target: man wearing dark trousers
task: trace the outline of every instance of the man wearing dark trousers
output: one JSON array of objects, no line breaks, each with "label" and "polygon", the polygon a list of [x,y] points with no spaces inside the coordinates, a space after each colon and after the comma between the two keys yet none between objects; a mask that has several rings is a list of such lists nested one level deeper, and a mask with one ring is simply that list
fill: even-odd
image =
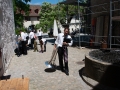
[{"label": "man wearing dark trousers", "polygon": [[32,30],[29,35],[30,41],[31,39],[31,45],[30,43],[31,49],[33,49],[34,39],[34,32]]},{"label": "man wearing dark trousers", "polygon": [[[64,70],[67,76],[68,75],[69,75],[68,61],[68,48],[67,47],[72,45],[73,42],[71,36],[67,34],[69,34],[69,30],[70,29],[66,28],[64,29],[64,33],[62,33],[58,34],[57,39],[56,39],[54,47],[56,48],[54,48],[55,50],[58,46],[58,50],[59,64],[60,68],[62,72],[64,72]],[[63,59],[64,57],[64,66],[63,66]],[[65,65],[65,71],[64,68]]]},{"label": "man wearing dark trousers", "polygon": [[47,42],[45,38],[44,38],[40,40],[40,45],[42,54],[44,52],[46,52],[46,46]]},{"label": "man wearing dark trousers", "polygon": [[27,55],[27,51],[26,40],[26,36],[24,32],[22,30],[21,33],[21,39],[22,49],[22,53],[23,55]]}]

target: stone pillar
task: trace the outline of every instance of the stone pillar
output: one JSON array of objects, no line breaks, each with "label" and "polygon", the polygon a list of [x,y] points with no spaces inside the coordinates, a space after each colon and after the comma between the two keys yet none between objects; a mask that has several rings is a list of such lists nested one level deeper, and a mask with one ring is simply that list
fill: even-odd
[{"label": "stone pillar", "polygon": [[[0,48],[2,54],[1,54],[2,62],[1,60],[2,64],[0,66],[0,72],[2,71],[1,70],[5,71],[7,68],[12,57],[14,53],[15,45],[15,31],[14,20],[13,5],[12,0],[0,0],[0,46],[1,50]],[[0,73],[0,75],[1,77],[1,75],[4,73]]]}]

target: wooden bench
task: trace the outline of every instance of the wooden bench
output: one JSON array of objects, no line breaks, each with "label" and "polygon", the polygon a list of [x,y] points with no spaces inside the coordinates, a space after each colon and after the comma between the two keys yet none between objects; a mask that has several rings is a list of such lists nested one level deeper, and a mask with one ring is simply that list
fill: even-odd
[{"label": "wooden bench", "polygon": [[29,90],[29,78],[15,78],[15,79],[1,80],[0,83],[0,90]]}]

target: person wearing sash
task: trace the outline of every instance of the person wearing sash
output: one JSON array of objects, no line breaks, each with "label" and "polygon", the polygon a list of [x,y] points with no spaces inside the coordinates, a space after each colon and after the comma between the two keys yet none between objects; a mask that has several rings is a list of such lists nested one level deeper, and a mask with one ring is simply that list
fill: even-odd
[{"label": "person wearing sash", "polygon": [[[69,75],[68,61],[68,48],[66,47],[71,46],[72,46],[73,42],[71,36],[69,34],[69,30],[70,29],[66,28],[64,29],[64,33],[59,33],[57,37],[54,45],[54,49],[57,49],[58,47],[58,53],[59,61],[59,65],[62,72],[65,72],[66,75]],[[63,59],[64,61],[64,67],[63,64]],[[64,68],[65,65],[65,70]]]}]

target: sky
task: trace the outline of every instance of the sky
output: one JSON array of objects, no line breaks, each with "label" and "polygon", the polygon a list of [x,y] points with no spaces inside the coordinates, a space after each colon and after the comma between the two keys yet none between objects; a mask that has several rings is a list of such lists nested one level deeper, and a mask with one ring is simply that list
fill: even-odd
[{"label": "sky", "polygon": [[58,2],[58,0],[30,0],[32,1],[28,4],[38,5],[42,5],[43,2],[48,2],[52,4],[57,4]]}]

